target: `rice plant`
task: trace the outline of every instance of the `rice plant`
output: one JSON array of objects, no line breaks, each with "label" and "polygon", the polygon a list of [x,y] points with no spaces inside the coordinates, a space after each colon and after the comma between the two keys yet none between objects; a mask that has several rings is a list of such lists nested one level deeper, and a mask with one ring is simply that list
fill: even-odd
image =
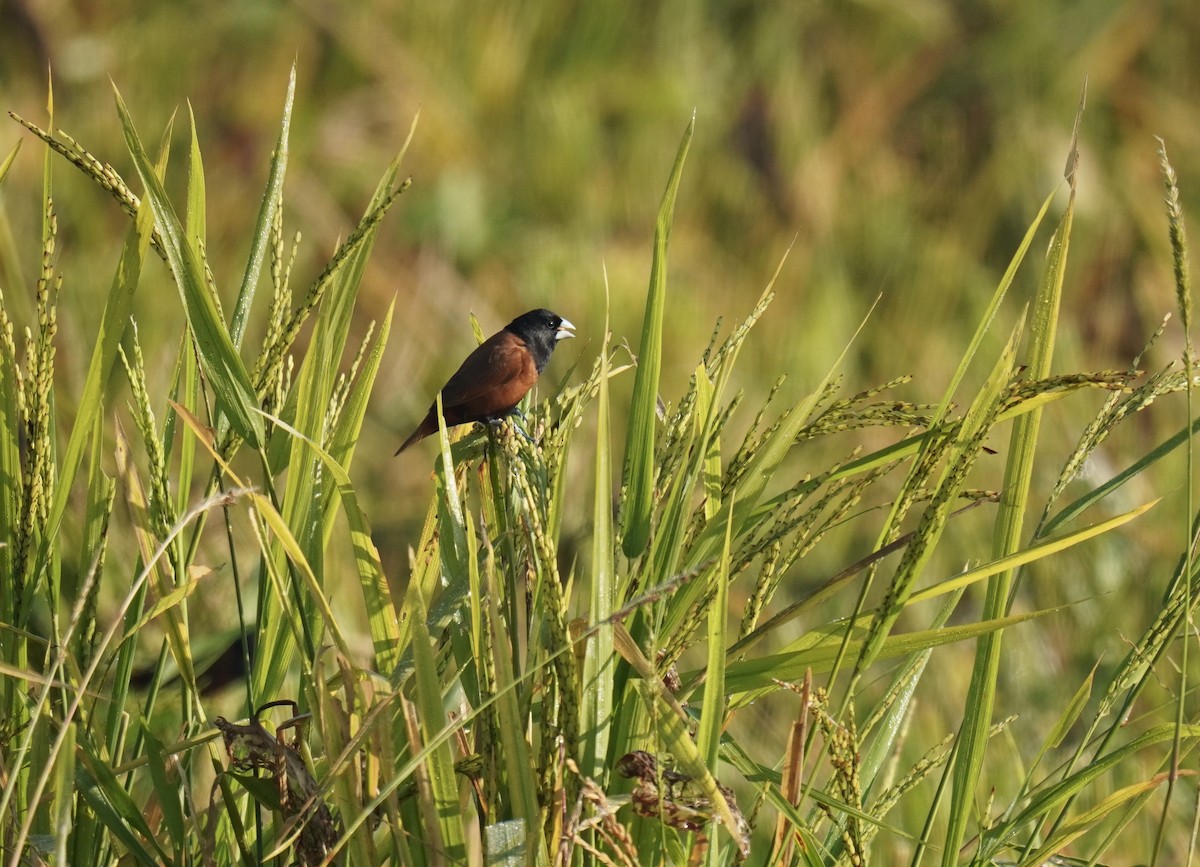
[{"label": "rice plant", "polygon": [[[406,562],[383,563],[355,485],[355,448],[393,324],[391,308],[358,346],[349,340],[361,278],[382,221],[408,188],[401,147],[359,220],[308,287],[292,284],[301,239],[284,231],[292,77],[244,272],[215,275],[205,256],[205,173],[193,121],[182,201],[169,197],[171,123],[149,148],[118,92],[115,105],[136,179],[127,179],[54,124],[17,120],[45,144],[42,239],[31,321],[23,327],[0,299],[0,786],[0,853],[7,863],[682,864],[1048,863],[1052,856],[1125,859],[1134,840],[1157,839],[1137,857],[1172,864],[1190,850],[1177,811],[1150,811],[1154,795],[1178,784],[1199,733],[1182,703],[1127,730],[1137,699],[1155,678],[1175,678],[1185,696],[1189,666],[1168,655],[1194,608],[1193,521],[1156,622],[1128,627],[1129,655],[1114,667],[1056,690],[1050,725],[1033,733],[994,711],[1004,675],[1003,642],[1052,623],[1056,612],[1019,604],[1024,570],[1140,518],[1156,501],[1084,515],[1169,451],[1190,444],[1196,421],[1129,468],[1060,505],[1091,453],[1124,420],[1196,382],[1192,354],[1145,376],[1138,358],[1122,371],[1056,373],[1052,361],[1074,212],[1074,145],[1062,209],[1027,312],[1008,297],[1057,198],[1049,193],[950,376],[930,402],[903,399],[909,377],[848,387],[835,358],[825,378],[794,399],[780,381],[757,406],[733,387],[740,351],[757,336],[783,270],[704,347],[669,346],[696,359],[684,392],[663,395],[658,372],[669,341],[663,322],[680,289],[669,280],[670,234],[695,120],[679,145],[655,226],[642,335],[631,349],[604,324],[562,386],[527,400],[520,418],[465,431],[439,431],[425,522]],[[110,193],[131,220],[77,395],[56,379],[58,300],[79,262],[58,256],[54,179],[63,158]],[[1045,503],[1030,493],[1043,410],[1099,389],[1109,399],[1087,419]],[[166,286],[179,297],[170,376],[148,368],[136,294]],[[792,602],[781,591],[832,534],[850,529],[866,540],[859,557]],[[936,666],[956,655],[971,671],[958,728],[932,728],[919,705],[942,689]],[[1186,244],[1175,176],[1163,154],[1180,310],[1191,328]],[[992,537],[956,575],[939,572],[945,542],[983,513]],[[582,546],[564,536],[564,516],[584,509],[591,518]],[[999,488],[979,486],[983,461],[1004,464]],[[986,335],[1008,322],[999,351],[988,357]],[[619,405],[611,384],[632,377],[632,397]]]}]

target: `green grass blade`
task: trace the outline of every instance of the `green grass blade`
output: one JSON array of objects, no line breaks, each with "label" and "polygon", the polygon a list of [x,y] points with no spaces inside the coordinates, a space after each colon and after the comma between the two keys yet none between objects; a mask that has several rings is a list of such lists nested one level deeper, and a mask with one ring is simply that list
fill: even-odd
[{"label": "green grass blade", "polygon": [[55,859],[53,863],[62,864],[70,863],[67,855],[73,834],[78,832],[73,819],[77,806],[74,796],[74,782],[77,772],[77,764],[75,755],[77,730],[76,726],[70,726],[54,767],[54,817],[52,821],[55,837]]},{"label": "green grass blade", "polygon": [[[383,204],[394,199],[392,190],[400,159],[399,155],[388,168],[378,185],[366,215],[355,230],[356,246],[348,250],[329,280],[329,291],[320,300],[320,313],[293,391],[296,397],[293,426],[304,438],[292,438],[288,459],[288,485],[283,497],[281,512],[288,527],[295,528],[295,537],[320,586],[324,581],[324,546],[335,512],[324,507],[328,478],[322,471],[322,462],[307,443],[328,443],[331,437],[329,410],[357,293],[379,223],[373,216]],[[346,427],[342,448],[352,450],[350,443],[357,436]],[[276,551],[276,564],[282,566]],[[287,641],[279,634],[278,640]]]},{"label": "green grass blade", "polygon": [[1032,867],[1053,862],[1050,857],[1069,851],[1070,843],[1102,824],[1114,813],[1133,801],[1143,806],[1153,791],[1169,782],[1169,774],[1161,773],[1148,780],[1129,785],[1105,797],[1101,802],[1077,815],[1057,828],[1037,850],[1019,862],[1019,867]]},{"label": "green grass blade", "polygon": [[[816,675],[830,670],[839,654],[843,638],[839,631],[829,633],[816,645],[803,650],[766,655],[729,663],[726,672],[726,689],[732,699],[743,693],[762,688],[779,689],[778,681],[800,681],[809,668]],[[927,649],[979,637],[1062,610],[1057,607],[1021,614],[928,630],[889,635],[878,648],[875,659],[880,660],[915,654]],[[865,639],[855,638],[845,642],[849,652],[859,652],[866,644]],[[684,674],[685,682],[694,679],[697,673]]]},{"label": "green grass blade", "polygon": [[727,513],[725,544],[716,573],[714,585],[715,596],[709,609],[708,626],[708,648],[704,698],[697,735],[697,744],[702,759],[709,768],[716,768],[718,749],[725,722],[725,681],[727,620],[729,615],[728,606],[729,569],[733,536],[733,512],[731,508]]},{"label": "green grass blade", "polygon": [[22,140],[18,139],[14,146],[0,164],[0,183],[2,183],[15,160],[21,146]]},{"label": "green grass blade", "polygon": [[321,461],[324,469],[332,478],[350,527],[355,562],[358,570],[376,655],[376,665],[380,671],[390,672],[398,661],[399,621],[390,593],[378,551],[372,540],[369,520],[359,504],[357,494],[347,470],[334,455],[320,447],[281,420],[268,415],[267,417],[282,430],[305,441],[307,445]]},{"label": "green grass blade", "polygon": [[1197,419],[1174,434],[1127,468],[1066,506],[1044,525],[1043,534],[1049,534],[1062,525],[1077,517],[1083,512],[1118,489],[1181,446],[1189,442],[1190,438],[1200,434],[1200,419]]},{"label": "green grass blade", "polygon": [[[696,738],[698,753],[705,766],[711,769],[717,768],[722,733],[727,722],[726,709],[725,675],[728,615],[728,595],[732,551],[734,510],[727,511],[725,545],[714,578],[714,597],[708,611],[708,649],[704,698]],[[715,866],[717,849],[709,848],[708,863]]]},{"label": "green grass blade", "polygon": [[[323,626],[330,634],[337,649],[347,658],[351,658],[351,652],[331,607],[331,600],[323,591],[311,565],[304,555],[303,549],[284,519],[267,497],[251,492],[250,498],[253,505],[280,544],[308,591],[309,598],[313,600],[315,610],[320,613]],[[287,599],[286,594],[279,593],[281,602]]]},{"label": "green grass blade", "polygon": [[[21,520],[20,509],[21,489],[20,429],[22,424],[18,408],[18,360],[7,353],[4,342],[0,342],[0,527],[7,533],[14,532]],[[17,601],[12,593],[5,593],[0,601],[0,616],[7,622],[15,622]],[[14,552],[11,545],[0,546],[0,571],[6,576],[14,573]]]},{"label": "green grass blade", "polygon": [[971,363],[974,359],[1010,287],[1055,196],[1053,191],[1045,200],[1018,246],[993,294],[968,347],[944,394],[942,403],[934,417],[935,423],[944,418],[952,400]]},{"label": "green grass blade", "polygon": [[[389,306],[374,346],[350,394],[332,436],[328,454],[319,450],[326,467],[333,475],[350,528],[355,561],[368,614],[368,622],[375,649],[375,665],[379,671],[391,672],[400,659],[398,618],[379,554],[372,540],[369,521],[359,502],[349,476],[349,472],[374,381],[379,369],[388,340],[394,311],[394,301]],[[332,518],[326,518],[327,534],[332,526]]]},{"label": "green grass blade", "polygon": [[627,433],[623,483],[627,490],[621,518],[621,534],[626,557],[635,557],[642,553],[649,539],[654,482],[655,423],[662,350],[662,336],[665,307],[668,247],[675,204],[684,164],[694,130],[695,120],[694,114],[684,133],[657,217],[650,281]]},{"label": "green grass blade", "polygon": [[1096,669],[1100,664],[1097,662],[1060,714],[1054,725],[1042,743],[1031,765],[1027,779],[1035,770],[1048,752],[1059,748],[1086,708],[1094,688]]},{"label": "green grass blade", "polygon": [[[287,466],[288,483],[280,509],[284,524],[295,529],[295,540],[319,588],[324,584],[324,545],[335,511],[324,507],[329,481],[321,460],[308,443],[327,443],[331,434],[329,408],[345,346],[351,315],[367,258],[378,229],[378,219],[374,217],[382,203],[390,202],[400,157],[396,158],[384,173],[365,216],[353,233],[354,247],[340,249],[337,267],[330,263],[322,277],[328,284],[328,291],[320,297],[320,313],[293,390],[295,401],[293,428],[302,435],[291,440]],[[266,637],[271,642],[261,657],[286,661],[289,638],[284,632],[271,630]],[[350,428],[346,428],[342,448],[352,450]],[[278,548],[272,549],[277,570],[284,567]],[[271,622],[270,608],[264,615]],[[260,427],[263,416],[256,415]]]},{"label": "green grass blade", "polygon": [[[142,809],[136,804],[104,762],[84,748],[76,752],[83,765],[77,771],[75,781],[76,789],[101,822],[132,858],[147,867],[157,867],[173,863],[167,852],[158,845],[155,836],[145,822]],[[152,848],[147,848],[143,841],[148,842]]]},{"label": "green grass blade", "polygon": [[[465,863],[465,838],[458,803],[458,789],[450,743],[442,738],[437,745],[423,750],[437,826],[426,829],[425,845],[438,854],[433,863]],[[447,724],[433,642],[426,626],[426,607],[415,588],[408,595],[408,609],[412,612],[414,677],[417,703],[424,743],[430,745]]]},{"label": "green grass blade", "polygon": [[234,430],[252,446],[257,447],[264,439],[263,419],[256,413],[257,399],[248,374],[220,317],[205,279],[203,267],[194,246],[189,242],[161,183],[148,159],[122,98],[113,88],[128,148],[146,190],[146,198],[153,209],[156,225],[181,298],[203,367],[214,392],[218,408],[228,419]]},{"label": "green grass blade", "polygon": [[583,667],[582,718],[585,740],[580,756],[580,771],[586,777],[597,779],[606,763],[614,703],[615,658],[611,625],[606,623],[616,606],[615,543],[613,520],[609,385],[610,335],[606,304],[605,330],[600,350],[600,370],[598,383],[596,448],[594,472],[595,491],[593,504],[592,577],[590,588],[590,618],[601,625],[587,638]]},{"label": "green grass blade", "polygon": [[142,727],[149,767],[163,821],[176,854],[184,852],[187,847],[187,834],[185,830],[185,822],[181,806],[179,786],[172,781],[171,774],[167,767],[164,745],[154,734],[148,722],[142,719]]},{"label": "green grass blade", "polygon": [[455,474],[453,459],[442,406],[442,397],[440,391],[435,398],[436,411],[438,422],[438,440],[441,453],[436,472],[439,522],[441,534],[439,550],[443,575],[448,581],[451,576],[466,575],[468,561],[466,520]]},{"label": "green grass blade", "polygon": [[194,114],[190,101],[188,102],[190,139],[189,144],[189,153],[186,220],[186,236],[197,251],[206,243],[206,184],[202,157]]},{"label": "green grass blade", "polygon": [[[975,791],[983,765],[999,675],[1001,636],[997,632],[980,638],[954,756],[953,788],[942,862],[945,867],[952,867],[968,831],[975,802]],[[1041,416],[1040,410],[1023,415],[1014,423],[1004,479],[1004,492],[997,515],[992,554],[999,559],[1019,551],[1025,512],[1027,511]],[[1050,244],[1044,275],[1033,306],[1031,328],[1032,346],[1028,374],[1031,378],[1048,377],[1051,367],[1075,201],[1073,182],[1069,202]],[[990,580],[982,617],[997,618],[1008,609],[1016,571],[1004,571]]]},{"label": "green grass blade", "polygon": [[1025,807],[1007,819],[988,828],[981,837],[979,855],[984,862],[997,856],[1023,828],[1027,828],[1030,823],[1071,801],[1090,786],[1097,783],[1137,752],[1158,744],[1171,742],[1178,732],[1181,737],[1191,742],[1200,740],[1200,725],[1186,725],[1179,731],[1174,724],[1163,724],[1150,729],[1116,750],[1097,758],[1065,779],[1032,792]]},{"label": "green grass blade", "polygon": [[909,597],[908,604],[915,604],[960,589],[984,579],[1019,567],[1067,549],[1082,542],[1112,530],[1140,516],[1156,505],[1160,500],[1154,500],[1129,511],[1065,535],[1041,541],[1036,544],[1019,550],[1014,553],[958,574],[953,577],[916,592]]},{"label": "green grass blade", "polygon": [[[542,850],[540,814],[532,769],[536,767],[529,745],[523,736],[527,726],[526,716],[521,710],[517,686],[512,668],[514,633],[504,622],[499,607],[501,594],[494,590],[486,594],[485,604],[492,638],[492,650],[495,680],[497,724],[500,736],[504,765],[507,775],[512,818],[524,824],[526,852],[536,852]],[[489,559],[486,574],[488,585],[494,585],[498,578]]]},{"label": "green grass blade", "polygon": [[251,248],[230,325],[230,335],[234,346],[240,349],[249,317],[249,313],[267,251],[270,245],[270,234],[276,210],[282,203],[282,192],[288,157],[288,143],[296,80],[296,67],[294,62],[290,71],[279,136],[272,157],[270,170],[251,244]]}]

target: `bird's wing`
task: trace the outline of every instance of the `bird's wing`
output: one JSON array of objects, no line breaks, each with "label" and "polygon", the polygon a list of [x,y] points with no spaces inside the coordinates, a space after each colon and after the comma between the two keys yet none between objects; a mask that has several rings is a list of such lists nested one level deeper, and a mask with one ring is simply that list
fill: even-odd
[{"label": "bird's wing", "polygon": [[520,338],[510,332],[502,331],[491,337],[473,351],[449,380],[442,390],[443,407],[448,408],[469,403],[489,392],[500,390],[513,380],[528,376],[533,361],[525,344]]}]

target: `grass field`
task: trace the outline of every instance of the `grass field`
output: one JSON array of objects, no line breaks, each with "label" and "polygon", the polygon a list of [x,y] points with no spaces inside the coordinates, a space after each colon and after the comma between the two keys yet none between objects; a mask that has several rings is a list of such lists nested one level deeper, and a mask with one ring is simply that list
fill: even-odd
[{"label": "grass field", "polygon": [[[1196,586],[1191,303],[1185,234],[1200,178],[1196,9],[1163,3],[990,7],[665,4],[657,8],[360,4],[345,7],[229,3],[198,20],[184,7],[83,3],[55,15],[21,2],[0,10],[4,107],[24,119],[0,145],[0,501],[0,855],[6,863],[611,863],[894,864],[1189,863],[1198,813],[1191,618]],[[455,431],[390,457],[473,341],[538,305],[576,322],[525,408],[524,430]]]}]

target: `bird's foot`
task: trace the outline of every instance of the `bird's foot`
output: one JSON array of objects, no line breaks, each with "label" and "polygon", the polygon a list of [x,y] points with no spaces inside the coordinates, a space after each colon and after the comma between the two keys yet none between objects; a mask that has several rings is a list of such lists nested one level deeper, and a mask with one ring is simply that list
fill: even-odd
[{"label": "bird's foot", "polygon": [[498,431],[505,421],[509,421],[512,428],[533,445],[537,444],[526,429],[527,417],[517,407],[503,415],[487,418],[486,423],[490,430]]}]

